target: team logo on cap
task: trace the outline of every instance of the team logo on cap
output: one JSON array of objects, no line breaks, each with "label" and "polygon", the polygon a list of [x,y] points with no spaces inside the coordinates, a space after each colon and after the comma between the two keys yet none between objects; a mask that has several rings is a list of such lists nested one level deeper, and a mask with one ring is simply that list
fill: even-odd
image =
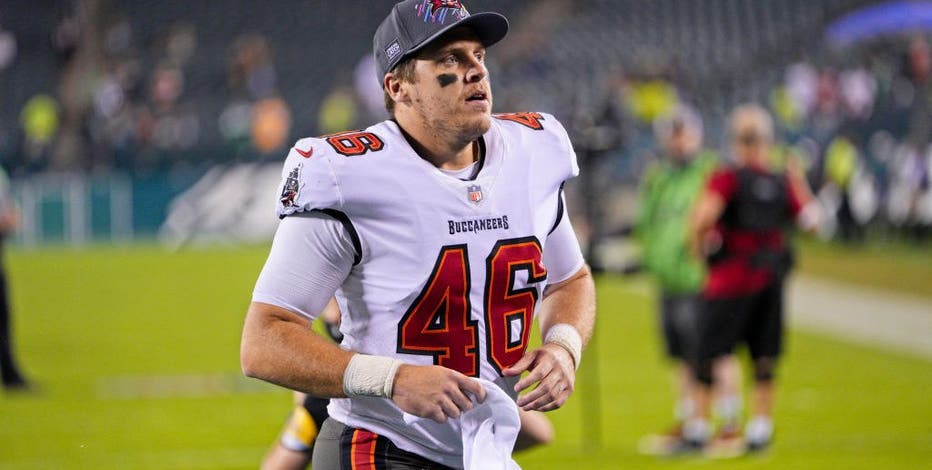
[{"label": "team logo on cap", "polygon": [[402,53],[402,49],[398,41],[394,39],[390,44],[385,50],[388,60],[391,61],[395,60]]},{"label": "team logo on cap", "polygon": [[447,18],[452,17],[455,21],[469,16],[469,13],[459,0],[424,0],[418,5],[416,5],[417,15],[419,18],[423,16],[425,22],[437,22],[444,24]]},{"label": "team logo on cap", "polygon": [[478,204],[483,198],[482,188],[478,185],[470,185],[467,189],[467,194],[468,200],[476,204]]},{"label": "team logo on cap", "polygon": [[300,188],[299,178],[302,165],[300,162],[289,174],[286,180],[280,197],[280,201],[284,207],[295,207],[296,205],[295,201],[297,198]]}]

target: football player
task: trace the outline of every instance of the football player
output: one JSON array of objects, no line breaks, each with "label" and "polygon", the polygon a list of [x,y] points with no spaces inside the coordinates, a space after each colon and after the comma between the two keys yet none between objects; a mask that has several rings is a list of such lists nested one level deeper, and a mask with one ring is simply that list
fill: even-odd
[{"label": "football player", "polygon": [[[314,468],[360,468],[379,464],[399,468],[463,468],[464,446],[458,417],[486,399],[488,391],[478,377],[515,399],[523,410],[551,411],[562,406],[574,391],[575,373],[595,322],[595,288],[571,225],[561,192],[563,182],[579,173],[567,133],[554,117],[543,113],[492,115],[493,97],[485,60],[486,49],[506,36],[508,21],[497,12],[470,14],[458,0],[437,4],[424,0],[407,0],[396,4],[374,35],[374,52],[391,119],[362,130],[299,140],[286,159],[277,209],[281,222],[246,316],[241,347],[244,374],[331,400],[314,448]],[[339,305],[344,339],[340,347],[308,330],[308,324],[335,293]],[[531,324],[537,318],[543,338],[540,347],[529,350]]]}]

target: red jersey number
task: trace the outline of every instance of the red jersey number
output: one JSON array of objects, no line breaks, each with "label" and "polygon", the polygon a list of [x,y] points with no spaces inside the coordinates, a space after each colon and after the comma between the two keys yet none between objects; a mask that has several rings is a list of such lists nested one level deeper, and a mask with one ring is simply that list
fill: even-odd
[{"label": "red jersey number", "polygon": [[479,362],[477,350],[478,332],[475,326],[476,321],[470,319],[469,285],[470,279],[466,245],[456,245],[442,248],[427,283],[399,323],[398,334],[398,352],[434,356],[434,365],[440,365],[460,372],[469,376],[478,376]]},{"label": "red jersey number", "polygon": [[384,144],[378,136],[372,133],[363,131],[350,131],[327,136],[326,141],[339,153],[345,156],[356,156],[364,154],[368,152],[376,152],[382,150]]},{"label": "red jersey number", "polygon": [[543,126],[541,122],[545,120],[540,113],[534,112],[519,112],[521,113],[501,114],[494,114],[493,117],[502,120],[506,120],[518,123],[534,130],[542,130]]},{"label": "red jersey number", "polygon": [[539,294],[537,289],[531,286],[520,289],[514,289],[518,272],[523,270],[527,272],[527,284],[545,281],[547,272],[542,263],[542,249],[536,238],[529,238],[498,242],[487,259],[487,279],[484,298],[488,360],[499,372],[517,362],[524,354],[528,344],[530,331]]},{"label": "red jersey number", "polygon": [[[455,245],[442,248],[427,283],[400,321],[398,328],[398,353],[433,355],[435,364],[450,368],[469,376],[479,376],[479,362],[477,321],[471,319],[470,293],[470,275],[466,245]],[[519,271],[527,271],[527,284],[537,283],[546,279],[547,272],[542,263],[542,248],[535,237],[499,241],[486,260],[487,270],[483,304],[487,349],[487,359],[498,372],[518,361],[526,351],[534,310],[539,294],[535,287],[513,289]]]}]

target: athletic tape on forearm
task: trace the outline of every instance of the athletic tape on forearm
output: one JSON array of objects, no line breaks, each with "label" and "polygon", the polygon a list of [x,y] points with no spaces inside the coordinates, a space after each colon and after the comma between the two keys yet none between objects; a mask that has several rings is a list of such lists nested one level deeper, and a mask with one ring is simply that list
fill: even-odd
[{"label": "athletic tape on forearm", "polygon": [[578,369],[580,363],[582,350],[582,340],[581,336],[576,328],[569,324],[561,323],[552,326],[548,331],[544,339],[544,343],[552,343],[560,346],[567,350],[574,360],[576,369]]},{"label": "athletic tape on forearm", "polygon": [[361,396],[391,398],[392,394],[395,375],[402,362],[396,359],[380,356],[356,354],[351,359],[344,373],[343,380],[343,391],[347,397]]}]

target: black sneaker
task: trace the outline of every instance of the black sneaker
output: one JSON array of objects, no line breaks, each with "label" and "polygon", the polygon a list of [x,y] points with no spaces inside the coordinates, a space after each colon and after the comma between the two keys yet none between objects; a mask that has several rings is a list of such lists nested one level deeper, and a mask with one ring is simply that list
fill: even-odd
[{"label": "black sneaker", "polygon": [[768,439],[769,440],[757,441],[748,440],[746,444],[746,448],[748,453],[758,453],[766,451],[769,447],[772,442]]},{"label": "black sneaker", "polygon": [[682,434],[681,429],[673,429],[680,432],[670,432],[662,434],[657,434],[645,436],[638,442],[638,449],[641,454],[668,457],[698,453],[703,449],[705,443],[686,439]]},{"label": "black sneaker", "polygon": [[29,392],[33,390],[31,383],[22,377],[16,377],[8,380],[3,380],[3,387],[6,391],[11,392]]}]

